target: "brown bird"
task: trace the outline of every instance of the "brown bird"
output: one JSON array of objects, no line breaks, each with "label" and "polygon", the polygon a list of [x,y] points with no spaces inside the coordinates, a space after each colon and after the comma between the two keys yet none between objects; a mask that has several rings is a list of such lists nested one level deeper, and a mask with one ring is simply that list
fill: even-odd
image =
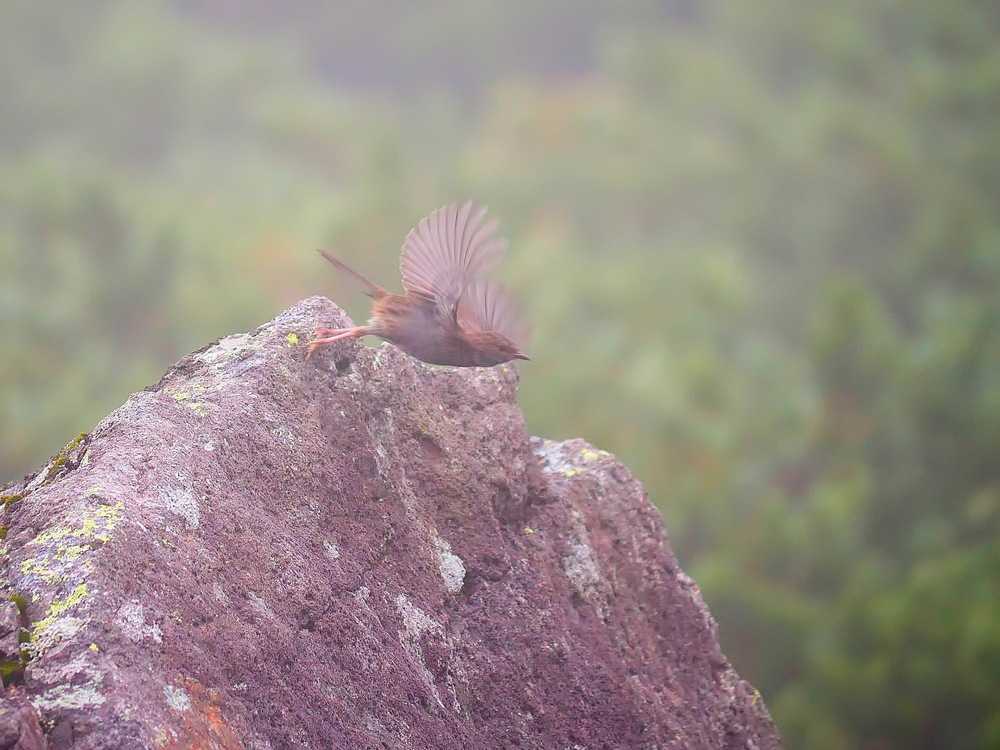
[{"label": "brown bird", "polygon": [[482,277],[494,267],[505,251],[506,241],[496,236],[497,222],[486,220],[486,209],[467,201],[464,205],[453,204],[440,208],[421,220],[408,234],[402,248],[400,268],[405,295],[393,294],[364,277],[325,251],[319,251],[330,263],[362,284],[366,294],[373,299],[371,318],[367,325],[338,329],[320,328],[308,346],[307,358],[319,348],[341,340],[373,335],[389,341],[410,355],[428,363],[466,367],[492,366],[516,359],[529,359],[519,347],[522,329],[512,301],[501,286]]}]

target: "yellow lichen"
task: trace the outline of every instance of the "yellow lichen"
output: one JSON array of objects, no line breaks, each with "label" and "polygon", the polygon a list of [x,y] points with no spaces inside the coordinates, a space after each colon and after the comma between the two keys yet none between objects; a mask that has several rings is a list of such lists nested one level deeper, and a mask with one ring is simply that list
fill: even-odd
[{"label": "yellow lichen", "polygon": [[607,456],[608,454],[604,451],[597,450],[589,448],[585,448],[580,451],[580,458],[588,462],[596,460]]},{"label": "yellow lichen", "polygon": [[53,625],[56,620],[70,609],[74,607],[85,599],[89,593],[89,586],[85,583],[81,583],[66,597],[61,600],[57,599],[52,602],[48,609],[45,617],[34,625],[33,634],[37,635]]},{"label": "yellow lichen", "polygon": [[107,520],[109,524],[116,525],[120,519],[121,513],[124,508],[124,503],[119,500],[113,505],[103,505],[94,512],[96,516]]},{"label": "yellow lichen", "polygon": [[[48,547],[36,556],[23,561],[20,566],[22,573],[36,576],[49,583],[64,581],[70,565],[86,554],[94,550],[96,545],[110,542],[111,533],[119,523],[125,505],[121,500],[112,505],[103,505],[94,510],[80,522],[79,527],[55,526],[41,533],[31,540],[28,545]],[[89,566],[90,562],[83,562],[84,570]]]},{"label": "yellow lichen", "polygon": [[82,541],[96,540],[101,541],[107,541],[107,533],[113,530],[120,521],[124,504],[121,500],[112,505],[103,505],[94,510],[92,516],[85,517],[78,528],[55,526],[36,536],[29,544],[36,545],[42,545],[54,542],[59,542],[69,537],[76,537]]},{"label": "yellow lichen", "polygon": [[32,558],[22,561],[20,568],[22,573],[28,575],[34,575],[41,579],[47,583],[52,584],[59,582],[63,579],[63,575],[53,570],[45,565],[37,559]]},{"label": "yellow lichen", "polygon": [[168,390],[167,393],[176,401],[185,405],[200,416],[206,416],[208,412],[208,404],[198,401],[192,401],[193,395],[204,392],[204,388],[195,386],[191,391],[185,390]]},{"label": "yellow lichen", "polygon": [[299,343],[299,339],[298,335],[294,332],[287,333],[286,340],[290,347],[296,347]]},{"label": "yellow lichen", "polygon": [[70,528],[59,526],[54,526],[35,537],[29,544],[36,545],[40,545],[61,540],[72,535],[82,535]]},{"label": "yellow lichen", "polygon": [[203,417],[208,415],[208,405],[203,402],[192,402],[188,404],[188,407],[198,415]]},{"label": "yellow lichen", "polygon": [[100,651],[99,646],[95,643],[91,643],[88,647],[89,650],[95,653],[97,653]]},{"label": "yellow lichen", "polygon": [[60,560],[68,561],[72,561],[76,559],[82,554],[91,550],[90,545],[59,545],[56,552],[55,557]]}]

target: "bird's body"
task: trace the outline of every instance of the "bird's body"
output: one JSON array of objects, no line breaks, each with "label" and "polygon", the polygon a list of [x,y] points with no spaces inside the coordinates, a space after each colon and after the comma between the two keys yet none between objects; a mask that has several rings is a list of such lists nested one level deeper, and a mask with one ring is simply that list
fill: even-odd
[{"label": "bird's body", "polygon": [[390,341],[404,351],[420,360],[433,364],[460,366],[477,366],[497,364],[483,360],[473,346],[449,327],[440,325],[435,306],[420,299],[415,301],[402,295],[388,294],[374,302],[369,328],[372,334]]},{"label": "bird's body", "polygon": [[518,348],[518,322],[508,296],[498,285],[481,277],[502,255],[506,243],[494,237],[495,223],[484,222],[485,210],[467,203],[460,207],[454,204],[439,209],[422,220],[408,235],[402,251],[400,263],[405,295],[394,294],[375,284],[328,253],[321,251],[322,255],[336,267],[355,278],[373,300],[372,313],[367,325],[344,329],[320,329],[308,348],[310,355],[319,347],[344,339],[375,335],[391,342],[412,356],[432,364],[471,367],[491,366],[515,359],[528,359]]}]

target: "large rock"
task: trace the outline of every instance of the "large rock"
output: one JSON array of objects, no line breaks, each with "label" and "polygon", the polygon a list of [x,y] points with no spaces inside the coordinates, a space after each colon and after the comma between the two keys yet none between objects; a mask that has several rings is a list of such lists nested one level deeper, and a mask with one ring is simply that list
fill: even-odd
[{"label": "large rock", "polygon": [[345,313],[324,298],[310,298],[249,334],[230,336],[181,360],[157,385],[134,395],[88,434],[74,441],[37,474],[6,490],[6,586],[21,605],[30,658],[12,693],[27,697],[53,748],[120,748],[775,748],[779,742],[758,693],[738,677],[719,650],[715,626],[694,582],[678,568],[657,513],[636,480],[611,455],[577,440],[561,443],[527,437],[516,401],[517,373],[512,367],[461,370],[423,366],[387,344],[373,349],[346,341],[305,362],[300,344],[318,324],[347,325]]}]

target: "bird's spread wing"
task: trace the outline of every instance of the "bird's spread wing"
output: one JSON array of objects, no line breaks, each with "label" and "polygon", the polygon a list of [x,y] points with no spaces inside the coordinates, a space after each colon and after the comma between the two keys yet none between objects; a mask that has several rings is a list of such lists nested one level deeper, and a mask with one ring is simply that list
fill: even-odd
[{"label": "bird's spread wing", "polygon": [[501,334],[518,346],[523,345],[527,332],[523,321],[519,315],[514,300],[502,285],[492,281],[477,279],[467,286],[457,305],[456,319],[459,326],[466,331],[495,332]]},{"label": "bird's spread wing", "polygon": [[486,209],[467,201],[464,205],[452,204],[436,210],[420,221],[408,234],[401,252],[400,267],[403,285],[407,292],[433,303],[444,318],[457,319],[459,302],[475,279],[495,266],[505,251],[506,242],[496,235],[497,222],[486,219]]}]

